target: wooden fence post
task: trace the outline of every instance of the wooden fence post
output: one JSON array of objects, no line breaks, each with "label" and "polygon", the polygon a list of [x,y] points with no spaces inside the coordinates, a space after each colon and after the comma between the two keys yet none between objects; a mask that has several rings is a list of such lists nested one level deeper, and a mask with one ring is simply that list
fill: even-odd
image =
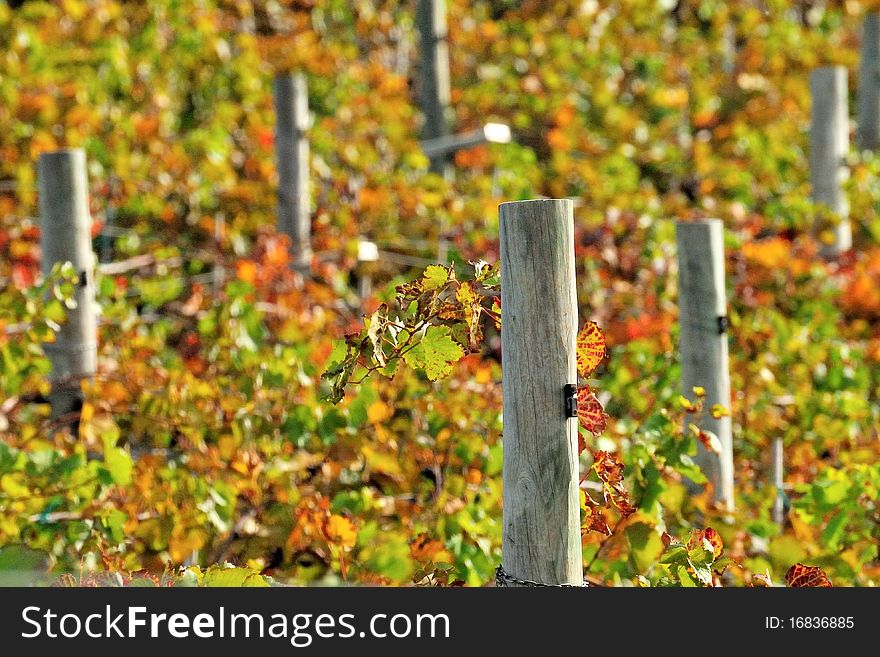
[{"label": "wooden fence post", "polygon": [[289,236],[293,267],[302,270],[308,269],[311,253],[310,235],[309,146],[306,133],[309,125],[308,97],[306,79],[302,74],[284,74],[276,77],[274,83],[274,101],[276,112],[276,125],[275,144],[278,174],[278,199],[279,203],[277,222],[278,230]]},{"label": "wooden fence post", "polygon": [[834,229],[834,242],[823,247],[822,254],[826,257],[835,257],[850,248],[852,243],[850,224],[848,218],[848,206],[842,187],[842,181],[846,174],[845,158],[848,150],[848,109],[846,68],[838,66],[829,66],[816,69],[811,73],[810,82],[812,105],[810,144],[810,169],[813,201],[826,206],[841,219]]},{"label": "wooden fence post", "polygon": [[783,442],[782,438],[771,438],[771,471],[773,483],[776,492],[772,512],[773,521],[781,528],[785,522],[785,511],[784,504],[785,498],[784,487],[784,457]]},{"label": "wooden fence post", "polygon": [[581,585],[583,580],[578,477],[577,419],[565,414],[564,385],[577,382],[576,361],[577,306],[575,280],[573,226],[573,203],[568,200],[535,200],[504,203],[499,208],[502,291],[503,483],[503,568],[510,577],[539,583]]},{"label": "wooden fence post", "polygon": [[94,376],[97,362],[97,319],[94,276],[95,262],[91,238],[91,218],[89,210],[85,152],[81,149],[72,149],[41,154],[38,167],[39,200],[41,232],[41,266],[43,274],[48,274],[56,262],[71,262],[79,276],[79,284],[75,293],[76,307],[68,311],[67,320],[58,331],[55,342],[43,346],[51,359],[53,388],[50,397],[53,417],[58,418],[79,411],[82,401],[80,380]]},{"label": "wooden fence post", "polygon": [[697,423],[701,429],[713,432],[720,439],[721,455],[706,449],[702,443],[698,444],[697,462],[713,485],[715,501],[727,511],[734,510],[734,492],[731,421],[729,416],[714,419],[708,410],[715,404],[720,404],[729,410],[731,402],[728,356],[726,299],[724,265],[723,223],[717,219],[676,223],[679,274],[678,279],[682,394],[692,399],[694,386],[705,388],[704,413]]},{"label": "wooden fence post", "polygon": [[868,13],[865,18],[863,25],[863,34],[859,75],[858,104],[858,126],[859,146],[860,150],[874,150],[880,147],[880,13]]},{"label": "wooden fence post", "polygon": [[[430,140],[444,137],[449,134],[451,125],[450,108],[450,74],[447,35],[446,0],[418,0],[416,20],[420,34],[420,83],[419,90],[420,102],[425,121],[423,128],[423,140]],[[451,170],[449,153],[434,156],[430,158],[430,171],[448,176]]]}]

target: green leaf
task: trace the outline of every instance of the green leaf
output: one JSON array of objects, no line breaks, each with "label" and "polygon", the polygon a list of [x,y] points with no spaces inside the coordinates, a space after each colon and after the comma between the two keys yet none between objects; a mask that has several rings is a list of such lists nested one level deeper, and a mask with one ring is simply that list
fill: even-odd
[{"label": "green leaf", "polygon": [[423,291],[430,291],[439,289],[449,281],[449,272],[446,267],[438,265],[431,265],[426,268],[423,275]]},{"label": "green leaf", "polygon": [[126,486],[130,484],[132,479],[131,476],[133,465],[129,454],[123,449],[114,447],[105,452],[105,465],[112,478],[114,483],[122,486]]},{"label": "green leaf", "polygon": [[8,545],[0,549],[0,586],[32,586],[38,577],[47,571],[50,558],[48,554],[31,549],[23,545]]},{"label": "green leaf", "polygon": [[671,544],[661,558],[659,563],[668,564],[682,564],[687,562],[687,551],[684,545],[678,544]]},{"label": "green leaf", "polygon": [[828,522],[822,532],[822,542],[832,550],[838,549],[840,540],[844,532],[849,516],[845,511],[841,510],[836,513]]},{"label": "green leaf", "polygon": [[677,567],[675,572],[678,579],[682,587],[690,588],[697,587],[697,584],[692,577],[688,571],[686,566],[681,565]]},{"label": "green leaf", "polygon": [[104,443],[104,464],[112,479],[113,483],[123,486],[129,485],[132,479],[131,477],[133,465],[130,455],[124,450],[115,446],[118,436],[118,430],[114,429],[103,432],[102,439]]},{"label": "green leaf", "polygon": [[420,341],[412,348],[403,355],[404,361],[411,367],[424,370],[430,380],[435,381],[448,375],[451,371],[451,365],[463,357],[464,353],[460,345],[451,338],[449,328],[444,326],[430,326]]},{"label": "green leaf", "polygon": [[124,526],[128,519],[127,514],[117,509],[110,512],[103,520],[104,526],[109,530],[114,541],[121,544],[125,539]]},{"label": "green leaf", "polygon": [[697,578],[702,584],[707,585],[711,585],[712,581],[712,572],[710,566],[706,565],[693,565],[693,570]]},{"label": "green leaf", "polygon": [[654,563],[663,550],[663,544],[660,535],[649,525],[645,523],[636,523],[626,528],[625,534],[629,547],[630,558],[638,572],[646,572]]},{"label": "green leaf", "polygon": [[714,561],[714,551],[710,542],[703,539],[702,543],[697,545],[688,551],[688,559],[694,567],[710,564]]},{"label": "green leaf", "polygon": [[201,582],[201,586],[206,587],[268,587],[268,583],[257,572],[247,568],[224,568],[213,566],[205,572]]}]

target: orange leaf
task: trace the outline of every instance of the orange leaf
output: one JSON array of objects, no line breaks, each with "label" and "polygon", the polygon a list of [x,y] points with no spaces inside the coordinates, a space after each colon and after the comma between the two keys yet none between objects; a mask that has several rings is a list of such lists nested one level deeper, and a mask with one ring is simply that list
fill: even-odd
[{"label": "orange leaf", "polygon": [[443,543],[436,539],[432,539],[427,532],[423,532],[410,541],[410,554],[413,559],[419,562],[432,562],[448,558],[448,554],[445,550]]},{"label": "orange leaf", "polygon": [[578,373],[584,378],[589,377],[606,356],[606,344],[604,336],[596,323],[591,321],[585,324],[578,334],[576,343],[577,365]]},{"label": "orange leaf", "polygon": [[595,531],[610,536],[612,532],[608,525],[604,515],[603,509],[598,505],[586,491],[581,490],[581,494],[584,501],[584,506],[587,516],[583,525],[587,531]]},{"label": "orange leaf", "polygon": [[257,276],[257,269],[255,263],[249,260],[239,260],[236,264],[236,274],[238,278],[252,285],[255,283]]},{"label": "orange leaf", "polygon": [[788,571],[785,576],[786,584],[790,587],[795,588],[818,587],[832,587],[832,584],[825,573],[821,568],[814,566],[806,566],[800,563],[796,563]]},{"label": "orange leaf", "polygon": [[605,430],[607,417],[603,407],[592,390],[588,387],[580,387],[577,393],[577,402],[578,418],[581,425],[586,429],[595,435],[599,435]]}]

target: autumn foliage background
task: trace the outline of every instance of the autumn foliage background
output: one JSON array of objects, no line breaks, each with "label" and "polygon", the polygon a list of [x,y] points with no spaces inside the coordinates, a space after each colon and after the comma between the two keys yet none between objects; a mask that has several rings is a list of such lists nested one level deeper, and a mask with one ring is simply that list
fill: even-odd
[{"label": "autumn foliage background", "polygon": [[[449,290],[477,275],[471,263],[498,261],[497,204],[541,195],[574,198],[580,316],[603,327],[610,354],[591,379],[610,417],[600,437],[583,432],[585,489],[603,509],[584,507],[583,557],[591,581],[612,585],[744,585],[765,578],[777,584],[796,561],[821,567],[836,586],[879,583],[880,434],[880,157],[851,150],[847,181],[855,248],[834,262],[821,260],[808,172],[809,71],[824,63],[847,66],[854,106],[861,20],[878,2],[503,0],[448,0],[455,129],[470,130],[491,119],[512,126],[514,142],[458,152],[453,182],[430,173],[420,146],[415,2],[318,0],[58,1],[0,7],[0,435],[0,568],[26,569],[87,583],[99,573],[166,572],[166,581],[196,581],[213,564],[237,564],[236,583],[277,582],[485,584],[501,559],[501,394],[497,336],[489,316],[481,318],[484,342],[435,382],[418,363],[400,365],[391,379],[375,371],[333,405],[327,373],[346,355],[342,337],[355,331],[406,282],[421,280],[444,226],[457,278]],[[728,520],[711,507],[709,495],[688,496],[682,477],[700,478],[691,459],[697,437],[683,431],[691,406],[679,399],[674,220],[718,216],[726,225],[737,513]],[[64,282],[40,278],[35,162],[41,152],[81,146],[88,155],[95,250],[107,262],[150,254],[147,266],[97,278],[101,318],[98,377],[88,383],[77,436],[48,420],[48,361],[41,346],[64,316]],[[283,70],[305,72],[310,90],[313,261],[303,282],[289,269],[286,239],[275,233],[272,77]],[[790,515],[781,530],[770,519],[769,441],[784,439]],[[362,303],[353,285],[359,237],[394,255],[372,265],[375,295]],[[609,470],[618,463],[634,512],[627,515],[605,495]],[[710,566],[726,558],[723,580]],[[589,520],[601,510],[608,530]]]}]

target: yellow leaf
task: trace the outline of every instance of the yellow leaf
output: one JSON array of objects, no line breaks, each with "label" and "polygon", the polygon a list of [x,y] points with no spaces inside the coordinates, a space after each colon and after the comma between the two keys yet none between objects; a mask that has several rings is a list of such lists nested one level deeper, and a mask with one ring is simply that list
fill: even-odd
[{"label": "yellow leaf", "polygon": [[91,421],[94,415],[95,409],[94,405],[87,401],[83,403],[81,410],[81,422],[87,422]]},{"label": "yellow leaf", "polygon": [[355,546],[357,538],[357,531],[355,526],[352,521],[340,515],[334,514],[327,519],[325,526],[325,533],[327,540],[346,549],[350,549]]},{"label": "yellow leaf", "polygon": [[234,436],[230,434],[222,434],[218,440],[218,449],[221,457],[225,460],[230,460],[234,454],[237,446]]},{"label": "yellow leaf", "polygon": [[21,497],[26,497],[30,494],[30,490],[19,482],[15,476],[16,475],[8,474],[0,478],[0,489],[10,497],[14,498]]},{"label": "yellow leaf", "polygon": [[722,417],[729,416],[730,412],[727,408],[720,404],[715,404],[711,407],[710,412],[713,418],[718,419]]},{"label": "yellow leaf", "polygon": [[378,424],[386,420],[391,416],[392,410],[387,404],[380,400],[370,404],[367,410],[368,421],[372,424]]}]

